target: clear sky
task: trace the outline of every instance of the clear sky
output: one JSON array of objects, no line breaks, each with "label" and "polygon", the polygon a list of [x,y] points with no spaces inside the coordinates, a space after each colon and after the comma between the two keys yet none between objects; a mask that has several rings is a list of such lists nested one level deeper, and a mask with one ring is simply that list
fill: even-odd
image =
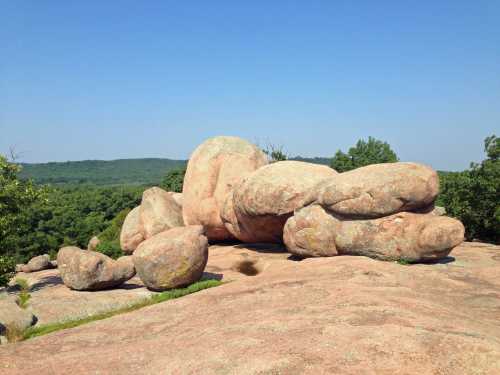
[{"label": "clear sky", "polygon": [[371,135],[390,143],[402,160],[425,162],[439,169],[457,170],[483,158],[483,138],[494,133],[500,136],[500,1],[313,1],[206,1],[98,1],[0,0],[0,154],[13,146],[26,162],[153,157],[187,158],[194,147],[208,137],[216,135],[237,135],[252,141],[282,145],[289,154],[307,156],[332,156],[338,148],[346,149],[360,138]]}]

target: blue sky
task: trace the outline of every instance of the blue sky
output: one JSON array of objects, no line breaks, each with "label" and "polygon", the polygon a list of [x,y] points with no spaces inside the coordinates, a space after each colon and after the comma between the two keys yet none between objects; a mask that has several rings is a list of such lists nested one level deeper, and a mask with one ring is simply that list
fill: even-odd
[{"label": "blue sky", "polygon": [[438,169],[459,170],[483,158],[483,138],[494,133],[500,135],[500,1],[105,1],[0,1],[0,153],[14,147],[27,162],[150,157],[187,158],[194,147],[208,137],[216,135],[237,135],[252,141],[282,145],[289,154],[308,156],[332,156],[338,148],[346,149],[360,138],[371,136],[388,141],[403,160],[424,162]]}]

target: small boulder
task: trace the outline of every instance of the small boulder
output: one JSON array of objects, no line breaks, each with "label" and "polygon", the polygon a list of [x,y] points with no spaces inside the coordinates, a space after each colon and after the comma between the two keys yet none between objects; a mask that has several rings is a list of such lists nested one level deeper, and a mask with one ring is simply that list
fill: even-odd
[{"label": "small boulder", "polygon": [[404,211],[413,211],[428,207],[434,203],[439,191],[439,179],[437,173],[429,167],[415,163],[401,163],[394,163],[374,164],[336,175],[319,183],[312,191],[306,203],[315,203],[319,204],[332,213],[349,218],[377,218]]},{"label": "small boulder", "polygon": [[76,290],[100,290],[119,286],[134,276],[134,272],[129,259],[116,261],[104,254],[92,251],[87,251],[74,247],[69,246],[59,250],[57,258],[58,266],[60,275],[65,285],[70,288]]},{"label": "small boulder", "polygon": [[142,196],[142,202],[140,206],[140,220],[142,227],[144,239],[147,239],[163,231],[176,227],[180,227],[184,225],[182,214],[182,207],[174,197],[176,193],[168,192],[158,187],[152,187],[152,188],[145,190]]},{"label": "small boulder", "polygon": [[122,251],[126,254],[132,254],[139,244],[144,241],[144,232],[141,221],[140,216],[140,205],[131,210],[127,215],[125,219],[121,230],[120,237],[120,244]]},{"label": "small boulder", "polygon": [[221,219],[221,211],[227,196],[241,179],[250,173],[267,164],[267,157],[258,147],[238,137],[219,136],[207,140],[196,149],[189,160],[184,181],[183,192],[183,217],[186,225],[201,225],[205,227],[207,236],[210,240],[224,240],[232,238]]},{"label": "small boulder", "polygon": [[133,261],[138,275],[148,288],[157,291],[165,290],[187,285],[197,281],[201,278],[208,259],[208,241],[204,234],[204,228],[201,226],[185,226],[171,229],[158,234],[141,243],[132,256]]},{"label": "small boulder", "polygon": [[457,246],[464,241],[464,228],[461,222],[451,218],[429,214],[423,214],[404,212],[377,219],[359,220],[348,220],[340,219],[329,213],[319,205],[311,205],[298,210],[293,217],[289,219],[285,227],[284,241],[290,253],[304,257],[346,255],[361,255],[383,260],[394,260],[423,261],[444,258]]},{"label": "small boulder", "polygon": [[222,216],[227,229],[238,239],[244,242],[259,242],[282,243],[283,228],[287,219],[293,214],[294,210],[303,206],[306,198],[309,194],[311,189],[323,180],[337,175],[336,171],[327,166],[295,161],[280,161],[263,167],[252,173],[234,188],[233,193],[227,196]]},{"label": "small boulder", "polygon": [[15,271],[16,273],[23,272],[23,266],[24,268],[25,264],[16,264],[15,269]]},{"label": "small boulder", "polygon": [[37,320],[35,316],[29,311],[25,309],[20,308],[14,300],[10,298],[2,298],[0,301],[0,336],[7,336],[7,330],[14,330],[17,332],[21,332],[35,324]]},{"label": "small boulder", "polygon": [[92,251],[96,251],[96,250],[98,246],[101,242],[100,240],[97,236],[93,236],[89,241],[87,246],[87,250]]},{"label": "small boulder", "polygon": [[[43,270],[52,268],[52,264],[51,264],[49,255],[48,254],[44,254],[44,255],[37,256],[31,259],[30,260],[27,264],[21,266],[21,271],[26,273],[35,272]],[[17,271],[17,267],[16,265],[16,269]]]}]

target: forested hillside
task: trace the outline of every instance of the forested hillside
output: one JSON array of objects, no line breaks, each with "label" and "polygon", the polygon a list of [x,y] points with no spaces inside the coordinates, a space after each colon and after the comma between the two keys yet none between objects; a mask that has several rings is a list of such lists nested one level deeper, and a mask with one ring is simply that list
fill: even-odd
[{"label": "forested hillside", "polygon": [[96,160],[57,162],[34,164],[23,163],[20,177],[24,179],[31,178],[37,184],[69,185],[78,184],[87,184],[104,186],[107,185],[149,185],[158,184],[169,170],[181,168],[186,165],[186,160],[178,160],[154,158],[146,158],[142,159],[123,159],[108,161]]},{"label": "forested hillside", "polygon": [[[102,186],[121,185],[156,185],[160,183],[168,171],[184,168],[187,163],[187,160],[179,160],[155,158],[143,158],[141,159],[123,159],[107,161],[97,160],[39,163],[21,163],[22,169],[20,175],[21,179],[31,179],[37,184],[50,184],[58,186],[65,185],[85,184]],[[291,159],[320,164],[329,165],[331,160],[328,158],[303,158],[299,156]]]}]

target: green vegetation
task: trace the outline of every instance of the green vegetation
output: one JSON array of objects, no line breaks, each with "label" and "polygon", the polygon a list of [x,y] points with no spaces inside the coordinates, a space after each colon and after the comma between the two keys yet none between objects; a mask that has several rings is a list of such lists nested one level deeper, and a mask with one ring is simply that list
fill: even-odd
[{"label": "green vegetation", "polygon": [[387,142],[383,142],[372,137],[369,137],[367,141],[360,139],[354,147],[351,147],[347,153],[338,150],[330,164],[332,168],[339,172],[344,172],[364,166],[372,164],[396,162],[400,160]]},{"label": "green vegetation", "polygon": [[9,280],[13,277],[15,269],[15,262],[13,258],[12,257],[4,256],[0,256],[0,287],[2,287],[8,284]]},{"label": "green vegetation", "polygon": [[95,160],[79,161],[55,162],[36,164],[22,164],[23,169],[20,176],[21,178],[26,179],[31,178],[36,184],[49,184],[60,186],[79,184],[97,185],[101,186],[108,185],[158,185],[167,171],[186,167],[186,160],[177,160],[153,158],[147,159],[124,159],[108,161]]},{"label": "green vegetation", "polygon": [[29,293],[30,289],[29,283],[24,279],[20,278],[16,278],[15,283],[15,284],[19,289],[18,297],[17,302],[18,306],[23,309],[27,308],[29,299],[31,298],[31,294]]},{"label": "green vegetation", "polygon": [[462,172],[456,172],[440,173],[441,185],[441,193],[437,203],[445,207],[448,214],[461,220],[465,226],[467,239],[479,239],[499,244],[500,242],[500,139],[494,135],[487,138],[484,143],[484,147],[487,158],[479,164],[472,163],[470,169]]},{"label": "green vegetation", "polygon": [[160,187],[167,191],[181,193],[183,189],[183,184],[186,171],[186,168],[182,168],[180,169],[175,169],[168,172],[161,182]]},{"label": "green vegetation", "polygon": [[151,305],[182,297],[202,290],[218,286],[222,284],[222,282],[214,279],[207,279],[195,283],[185,288],[175,289],[156,294],[151,297],[139,302],[126,307],[115,310],[102,313],[79,319],[31,327],[24,332],[23,338],[27,339],[43,335],[64,329],[73,328],[88,323],[99,320],[102,320],[116,315],[129,312]]}]

